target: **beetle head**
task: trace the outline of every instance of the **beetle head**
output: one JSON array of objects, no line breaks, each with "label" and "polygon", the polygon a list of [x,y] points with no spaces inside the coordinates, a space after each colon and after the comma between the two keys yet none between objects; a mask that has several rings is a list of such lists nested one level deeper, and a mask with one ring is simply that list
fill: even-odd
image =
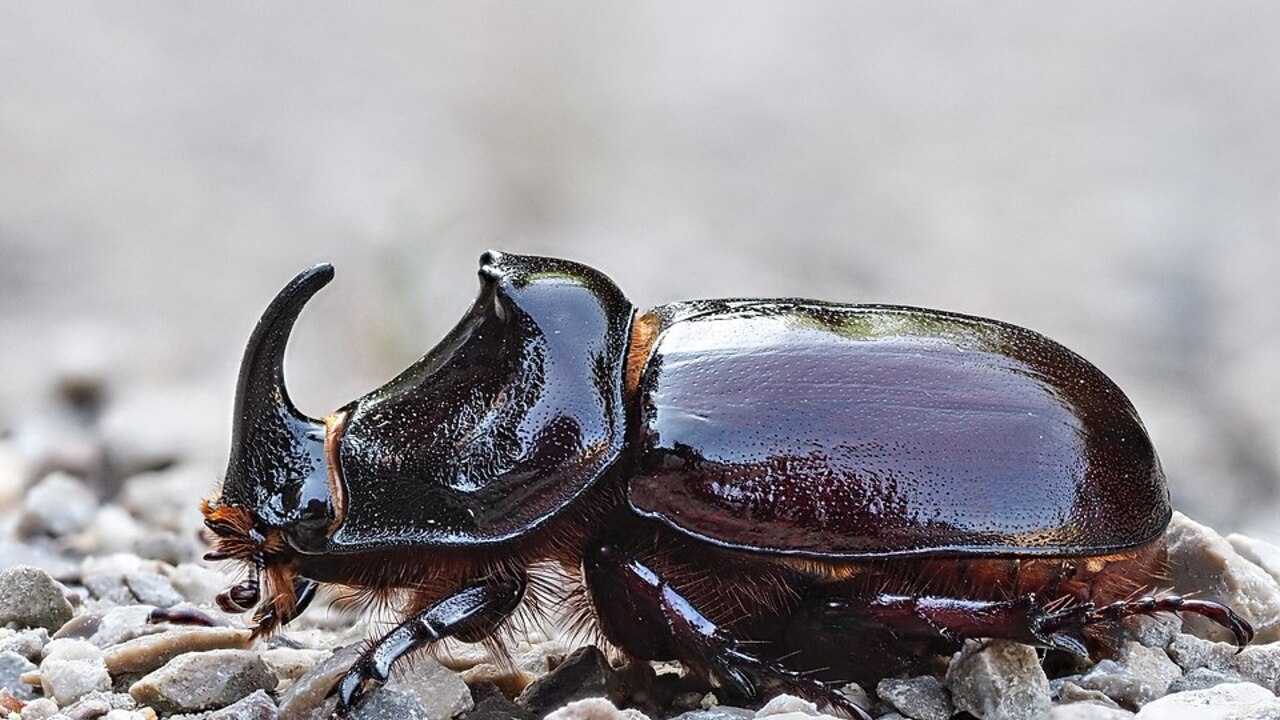
[{"label": "beetle head", "polygon": [[218,537],[209,559],[237,559],[249,565],[250,577],[218,596],[219,603],[226,611],[246,611],[261,600],[260,576],[266,569],[270,594],[265,609],[285,601],[289,591],[285,567],[295,552],[316,551],[322,544],[335,515],[325,451],[326,423],[303,415],[291,402],[284,383],[283,358],[290,332],[305,302],[333,278],[333,267],[323,263],[301,273],[276,295],[255,327],[244,354],[237,386],[230,457],[218,498],[204,501],[205,525]]}]

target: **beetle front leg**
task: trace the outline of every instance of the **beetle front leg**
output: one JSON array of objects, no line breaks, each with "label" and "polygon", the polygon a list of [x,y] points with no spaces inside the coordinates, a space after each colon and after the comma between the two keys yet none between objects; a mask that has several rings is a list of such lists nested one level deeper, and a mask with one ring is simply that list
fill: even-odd
[{"label": "beetle front leg", "polygon": [[789,692],[820,702],[826,702],[848,713],[857,720],[871,720],[869,715],[837,690],[818,680],[748,651],[741,642],[704,615],[652,569],[635,558],[627,557],[614,545],[600,544],[589,550],[584,559],[584,574],[598,618],[606,635],[634,658],[645,660],[679,660],[696,673],[747,698],[758,697],[756,685],[760,684],[775,692]]},{"label": "beetle front leg", "polygon": [[526,579],[522,576],[516,578],[490,579],[467,586],[401,623],[366,650],[329,693],[339,695],[334,717],[345,719],[364,696],[389,680],[392,666],[399,658],[427,644],[447,637],[489,632],[509,616],[521,602],[526,586]]}]

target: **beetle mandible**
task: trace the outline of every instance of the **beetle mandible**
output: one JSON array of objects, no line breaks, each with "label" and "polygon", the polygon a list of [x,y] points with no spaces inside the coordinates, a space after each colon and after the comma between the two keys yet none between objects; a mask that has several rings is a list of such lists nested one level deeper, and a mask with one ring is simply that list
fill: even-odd
[{"label": "beetle mandible", "polygon": [[210,557],[245,562],[250,576],[218,597],[229,613],[253,609],[257,634],[272,632],[301,613],[322,583],[400,599],[404,621],[372,645],[335,686],[339,717],[386,680],[396,659],[449,636],[471,641],[494,637],[522,605],[533,607],[530,568],[551,566],[582,587],[601,635],[632,661],[678,660],[697,678],[744,699],[785,691],[831,703],[860,718],[867,715],[811,672],[868,683],[908,668],[925,652],[951,650],[964,638],[997,636],[1085,655],[1098,648],[1099,626],[1129,615],[1174,611],[1201,614],[1231,629],[1241,646],[1253,637],[1249,623],[1218,602],[1134,593],[1157,580],[1171,511],[1167,486],[1153,446],[1131,403],[1112,381],[1081,357],[1037,333],[997,321],[928,309],[784,299],[682,301],[638,313],[611,280],[595,269],[565,260],[489,252],[480,259],[481,292],[457,326],[431,351],[384,386],[319,420],[298,412],[284,387],[283,356],[292,327],[307,300],[334,277],[331,265],[319,265],[296,276],[269,305],[248,341],[237,386],[231,455],[220,493],[202,506],[217,543]]}]

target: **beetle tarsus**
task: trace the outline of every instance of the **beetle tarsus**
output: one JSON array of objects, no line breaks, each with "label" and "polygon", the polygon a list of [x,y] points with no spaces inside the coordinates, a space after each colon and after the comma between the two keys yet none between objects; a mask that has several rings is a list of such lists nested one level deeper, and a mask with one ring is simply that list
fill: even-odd
[{"label": "beetle tarsus", "polygon": [[1076,633],[1093,624],[1118,621],[1126,617],[1137,615],[1153,615],[1160,612],[1189,613],[1202,616],[1231,631],[1238,647],[1243,648],[1252,641],[1255,634],[1251,624],[1228,607],[1218,602],[1192,599],[1170,594],[1161,596],[1147,596],[1116,601],[1100,607],[1088,602],[1042,617],[1036,630],[1051,637],[1067,632]]}]

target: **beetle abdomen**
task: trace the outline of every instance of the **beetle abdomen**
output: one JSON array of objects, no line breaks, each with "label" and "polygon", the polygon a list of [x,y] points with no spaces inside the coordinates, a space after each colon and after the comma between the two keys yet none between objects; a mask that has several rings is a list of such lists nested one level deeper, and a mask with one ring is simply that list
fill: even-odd
[{"label": "beetle abdomen", "polygon": [[828,556],[1098,554],[1139,546],[1162,532],[1171,514],[1164,477],[1147,434],[1128,399],[1105,375],[1071,351],[1029,330],[975,317],[903,307],[838,305],[796,300],[684,302],[655,309],[645,321],[657,324],[657,336],[639,380],[639,410],[629,499],[636,510],[686,533],[721,545],[778,553]]}]

